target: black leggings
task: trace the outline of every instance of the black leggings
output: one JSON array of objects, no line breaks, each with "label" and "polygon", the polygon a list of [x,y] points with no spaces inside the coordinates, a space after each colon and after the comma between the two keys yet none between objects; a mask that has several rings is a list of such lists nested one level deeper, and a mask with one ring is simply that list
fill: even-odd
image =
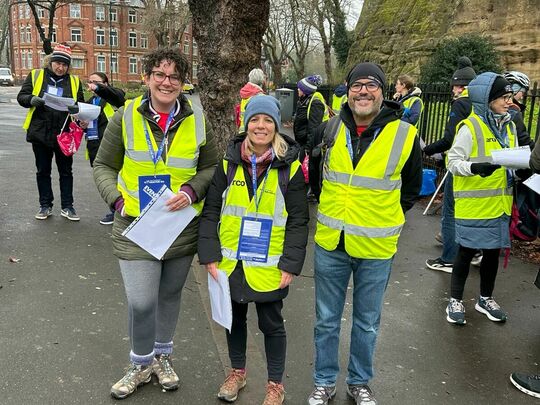
[{"label": "black leggings", "polygon": [[[283,306],[283,300],[260,303],[255,303],[258,316],[258,322],[259,328],[264,335],[265,351],[267,363],[268,380],[279,383],[282,381],[285,366],[286,350],[286,334],[281,310]],[[226,331],[228,350],[232,368],[241,369],[245,368],[246,362],[247,318],[248,304],[243,304],[232,301],[233,319],[231,333]]]},{"label": "black leggings", "polygon": [[[477,249],[466,248],[460,245],[454,263],[451,279],[451,297],[462,301],[465,283],[468,276],[471,261]],[[480,268],[480,295],[486,297],[492,296],[498,269],[499,261],[500,249],[482,249],[483,256]]]}]

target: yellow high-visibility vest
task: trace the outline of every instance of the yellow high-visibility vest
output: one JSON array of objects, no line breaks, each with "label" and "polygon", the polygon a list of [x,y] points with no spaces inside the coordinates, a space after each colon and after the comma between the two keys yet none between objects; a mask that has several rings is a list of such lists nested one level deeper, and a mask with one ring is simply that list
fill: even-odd
[{"label": "yellow high-visibility vest", "polygon": [[[206,145],[206,135],[204,117],[197,117],[193,114],[183,119],[179,126],[173,139],[169,146],[165,161],[161,157],[155,166],[151,159],[145,134],[143,123],[147,119],[137,110],[143,101],[141,96],[126,102],[122,122],[122,134],[125,151],[123,165],[118,175],[118,189],[121,193],[125,203],[124,208],[127,215],[136,217],[140,214],[139,191],[139,176],[144,176],[169,174],[171,178],[171,190],[176,193],[182,185],[196,175],[197,171],[198,158],[201,146]],[[203,200],[192,205],[200,214],[203,204]],[[158,149],[154,137],[150,136],[151,141],[154,151]]]},{"label": "yellow high-visibility vest", "polygon": [[242,98],[240,102],[240,125],[238,130],[240,134],[241,133],[245,131],[245,127],[244,118],[246,106],[251,97],[248,98]]},{"label": "yellow high-visibility vest", "polygon": [[339,113],[344,103],[347,102],[348,98],[347,94],[345,94],[341,96],[336,96],[334,93],[332,100],[332,108],[336,115],[337,114]]},{"label": "yellow high-visibility vest", "polygon": [[420,103],[420,112],[419,117],[415,125],[417,128],[420,122],[420,117],[422,113],[424,108],[424,104],[420,97],[415,96],[406,99],[403,103],[403,107],[410,109],[416,101]]},{"label": "yellow high-visibility vest", "polygon": [[377,136],[355,167],[347,147],[347,129],[343,122],[339,124],[333,146],[328,149],[324,164],[324,171],[315,238],[315,242],[324,249],[331,251],[337,247],[341,232],[344,232],[345,251],[352,257],[370,259],[387,259],[393,257],[397,249],[397,242],[405,220],[400,202],[401,192],[401,171],[411,153],[417,131],[415,127],[401,120],[396,120],[387,124]]},{"label": "yellow high-visibility vest", "polygon": [[[229,277],[237,265],[237,254],[242,218],[247,216],[268,219],[272,220],[272,226],[268,257],[266,263],[243,260],[243,267],[247,283],[254,290],[260,292],[266,292],[278,289],[281,279],[281,272],[277,267],[282,254],[285,236],[285,228],[288,215],[285,205],[285,198],[279,186],[279,178],[278,169],[270,168],[265,183],[258,186],[258,194],[262,192],[257,213],[253,197],[250,201],[248,187],[251,183],[251,179],[245,179],[243,166],[237,165],[234,178],[224,192],[220,219],[219,236],[223,258],[217,267],[226,272]],[[291,179],[300,167],[299,161],[295,161],[291,164],[289,180]],[[224,173],[227,173],[228,162],[223,160]]]},{"label": "yellow high-visibility vest", "polygon": [[[511,216],[513,197],[513,188],[508,186],[507,170],[502,167],[493,172],[490,176],[482,177],[478,175],[470,176],[464,176],[454,175],[453,184],[455,203],[455,219],[492,219],[497,218],[504,214]],[[491,162],[491,155],[493,151],[503,149],[489,128],[478,115],[473,112],[469,117],[459,123],[456,132],[464,125],[468,127],[472,135],[473,146],[469,161],[474,162]],[[510,147],[517,147],[517,138],[515,124],[511,121],[506,127]]]},{"label": "yellow high-visibility vest", "polygon": [[328,107],[324,98],[321,93],[317,92],[314,92],[308,104],[307,113],[307,118],[309,121],[311,105],[315,99],[319,100],[323,105],[324,109],[324,113],[323,117],[322,122],[328,121],[329,117],[329,114]]}]

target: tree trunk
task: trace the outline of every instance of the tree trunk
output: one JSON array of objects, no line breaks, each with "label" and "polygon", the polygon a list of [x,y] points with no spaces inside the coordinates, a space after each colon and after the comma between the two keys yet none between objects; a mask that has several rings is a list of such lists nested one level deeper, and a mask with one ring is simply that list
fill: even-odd
[{"label": "tree trunk", "polygon": [[269,11],[269,0],[254,2],[247,2],[243,0],[188,0],[193,19],[193,34],[198,44],[200,60],[198,75],[198,80],[201,91],[200,96],[204,111],[213,128],[219,150],[224,152],[229,139],[237,133],[234,118],[234,107],[238,100],[238,91],[247,80],[247,76],[250,70],[260,66],[261,48],[262,37],[268,25]]},{"label": "tree trunk", "polygon": [[272,69],[274,76],[273,81],[276,88],[281,87],[283,83],[283,81],[282,68],[281,63],[273,63],[272,65]]}]

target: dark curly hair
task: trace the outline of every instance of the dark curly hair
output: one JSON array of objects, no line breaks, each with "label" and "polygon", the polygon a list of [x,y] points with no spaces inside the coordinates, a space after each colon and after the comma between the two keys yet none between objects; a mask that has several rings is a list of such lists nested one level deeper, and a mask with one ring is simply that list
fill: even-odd
[{"label": "dark curly hair", "polygon": [[145,76],[149,76],[155,67],[158,67],[162,61],[175,62],[175,71],[179,75],[183,84],[185,82],[189,67],[187,59],[177,48],[164,48],[162,47],[152,51],[144,55],[142,61],[142,66]]}]

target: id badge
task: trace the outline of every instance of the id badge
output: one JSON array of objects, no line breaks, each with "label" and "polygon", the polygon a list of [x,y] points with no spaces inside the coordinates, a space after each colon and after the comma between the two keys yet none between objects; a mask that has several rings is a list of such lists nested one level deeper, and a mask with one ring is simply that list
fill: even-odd
[{"label": "id badge", "polygon": [[93,120],[88,123],[88,126],[86,130],[86,136],[87,140],[99,140],[99,136],[98,129],[96,125],[94,125],[94,120]]},{"label": "id badge", "polygon": [[238,246],[237,259],[265,263],[267,262],[272,228],[272,220],[250,217],[243,217],[241,225],[240,236]]},{"label": "id badge", "polygon": [[146,176],[139,176],[138,180],[139,182],[139,192],[140,212],[144,209],[164,184],[170,189],[170,175],[166,175]]},{"label": "id badge", "polygon": [[56,87],[49,85],[48,84],[46,93],[60,97],[62,97],[63,93],[63,88],[59,87]]}]

